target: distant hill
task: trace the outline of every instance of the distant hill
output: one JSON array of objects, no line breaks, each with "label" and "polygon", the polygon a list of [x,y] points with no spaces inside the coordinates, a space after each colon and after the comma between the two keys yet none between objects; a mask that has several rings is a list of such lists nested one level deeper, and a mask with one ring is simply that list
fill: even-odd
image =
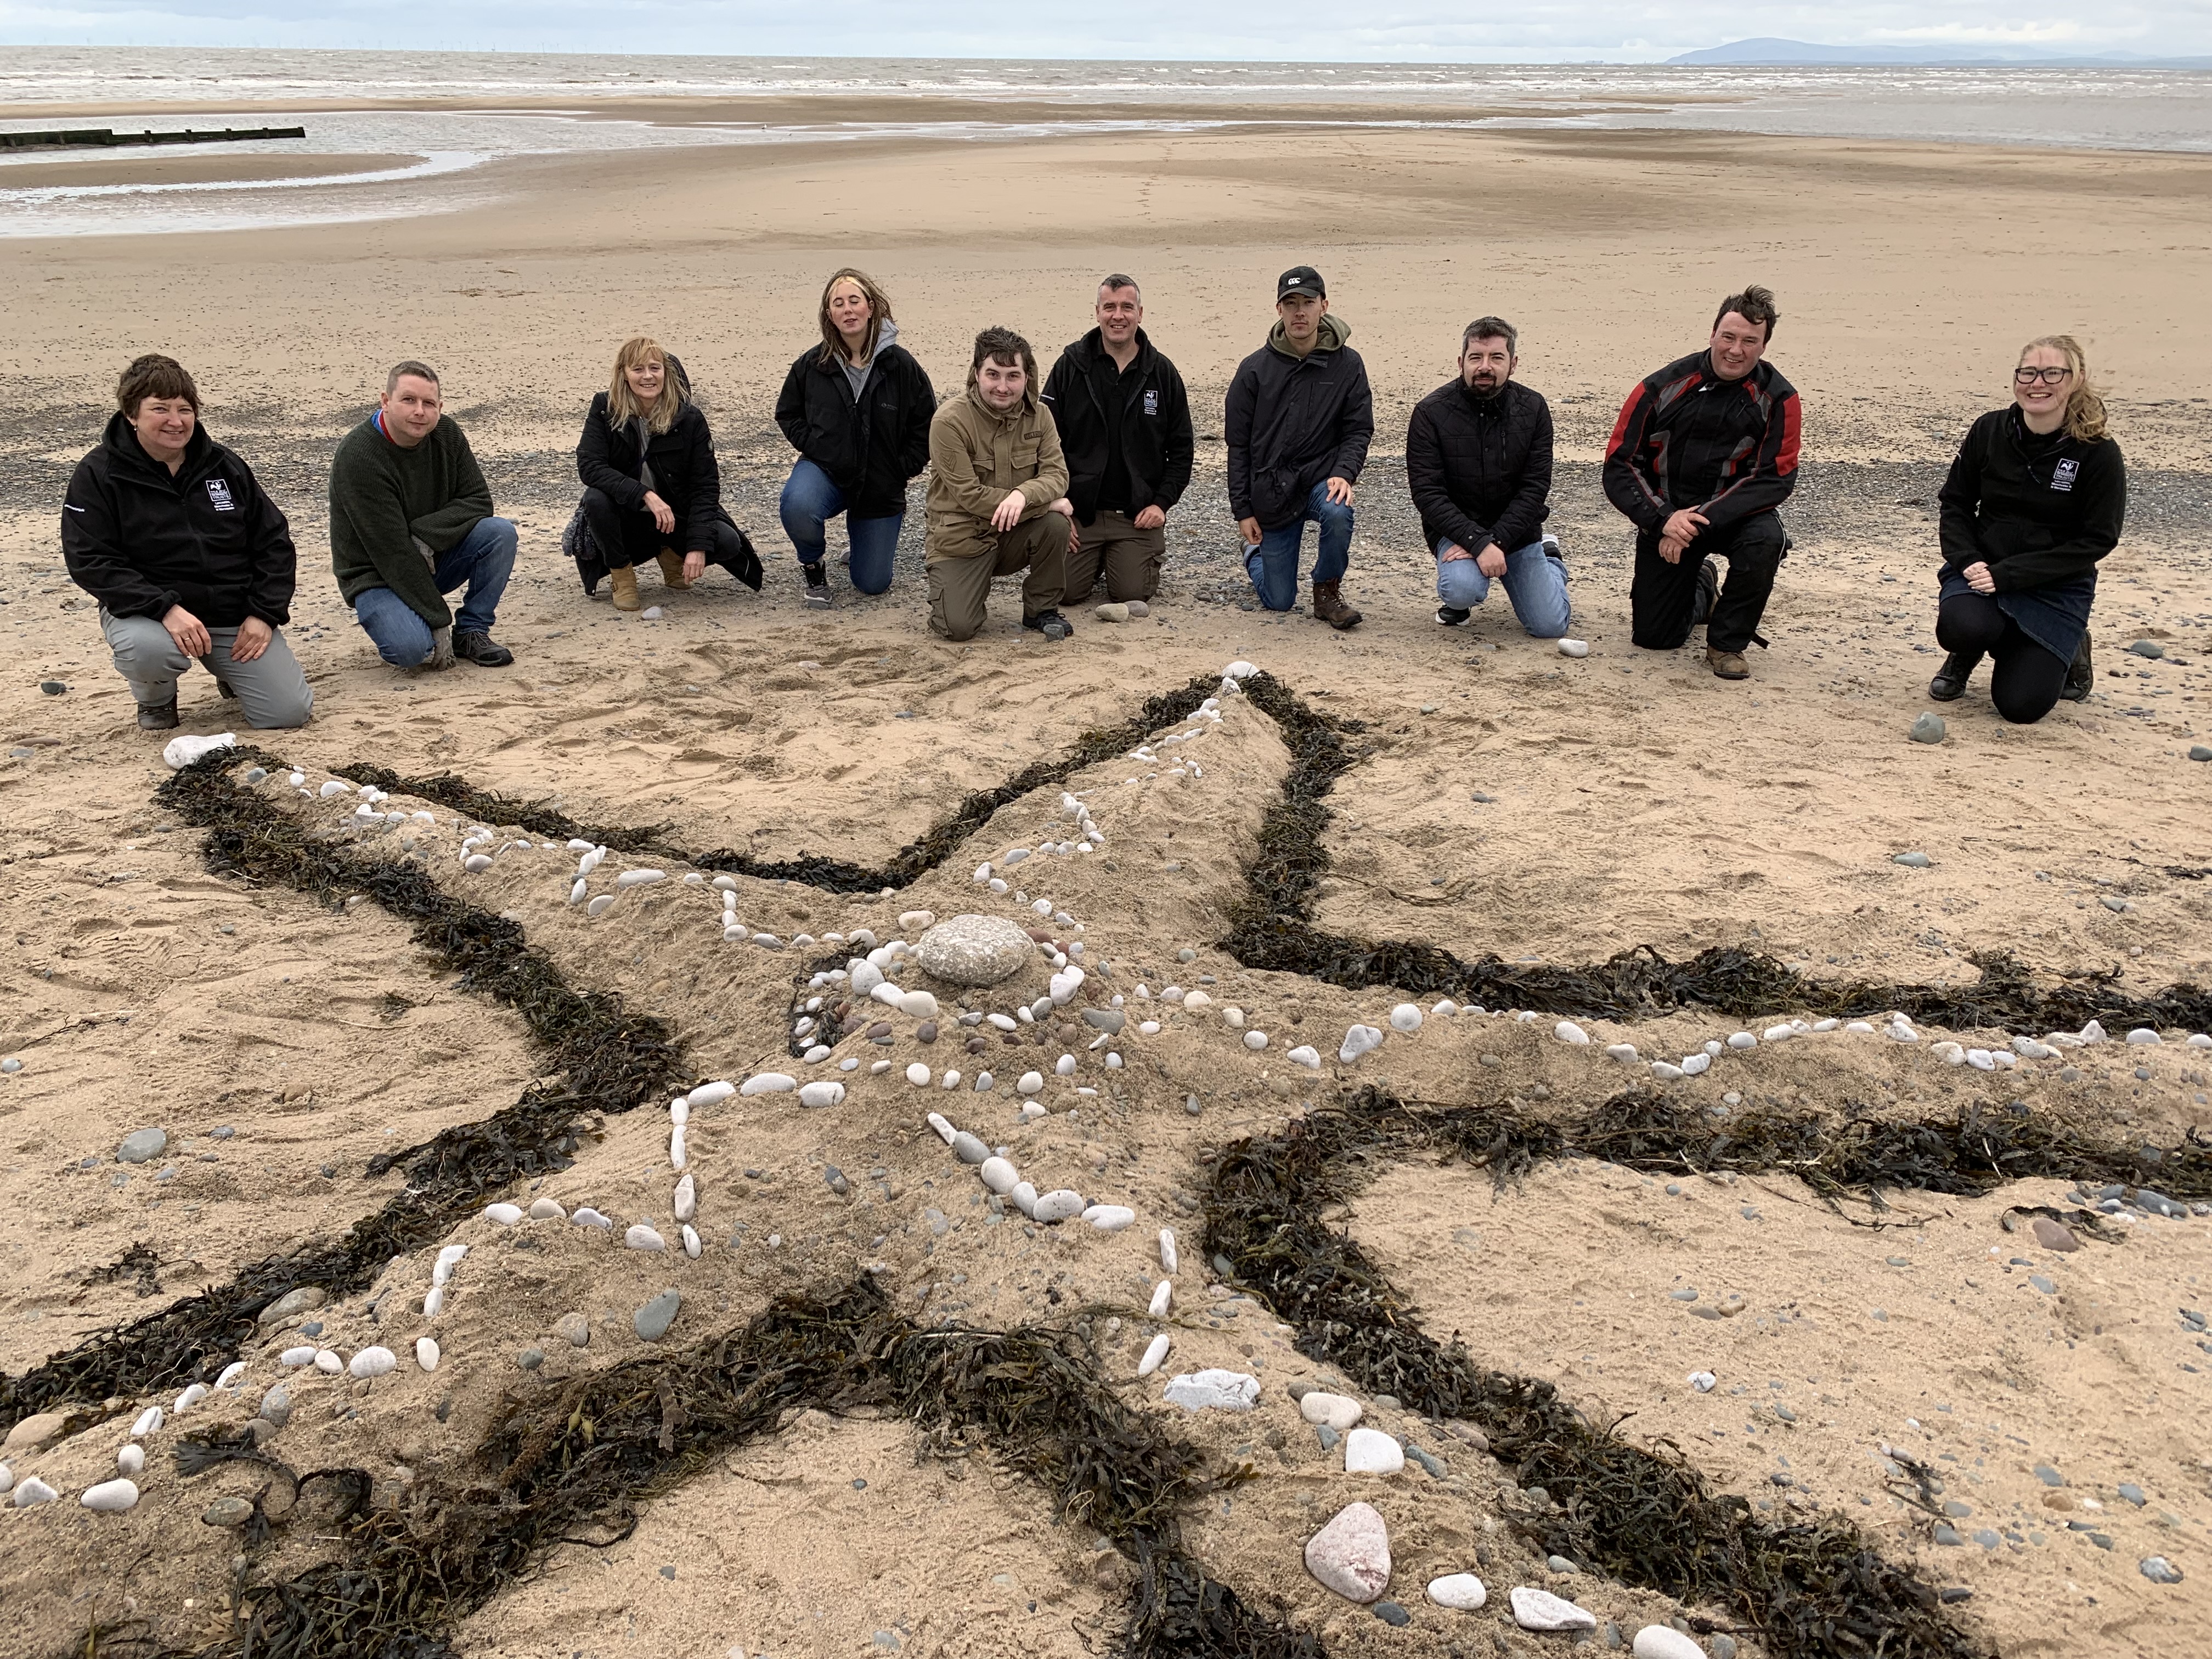
[{"label": "distant hill", "polygon": [[1935,46],[1838,46],[1759,37],[1684,53],[1665,60],[1669,64],[1692,66],[1957,66],[2081,67],[2160,69],[2212,69],[2212,57],[2162,57],[2136,53],[2063,54],[2025,48],[1958,48]]}]

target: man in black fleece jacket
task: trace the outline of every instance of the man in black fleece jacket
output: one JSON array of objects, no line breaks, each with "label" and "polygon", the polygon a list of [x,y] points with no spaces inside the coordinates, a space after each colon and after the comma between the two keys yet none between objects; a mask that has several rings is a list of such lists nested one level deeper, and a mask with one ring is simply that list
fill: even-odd
[{"label": "man in black fleece jacket", "polygon": [[1437,562],[1438,623],[1460,626],[1486,598],[1492,580],[1501,580],[1516,616],[1529,635],[1553,640],[1565,635],[1571,618],[1565,565],[1553,544],[1540,537],[1553,471],[1553,425],[1545,398],[1510,378],[1517,362],[1517,331],[1503,319],[1486,315],[1464,331],[1458,378],[1425,397],[1412,412],[1407,442],[1407,472],[1425,542]]},{"label": "man in black fleece jacket", "polygon": [[1141,293],[1134,279],[1117,272],[1103,279],[1095,300],[1096,328],[1065,349],[1048,377],[1042,399],[1054,415],[1069,471],[1068,496],[1074,511],[1064,603],[1085,603],[1103,568],[1109,601],[1150,600],[1157,592],[1164,551],[1164,519],[1188,486],[1195,441],[1184,385],[1174,364],[1154,347],[1143,329]]},{"label": "man in black fleece jacket", "polygon": [[296,556],[286,520],[240,457],[210,438],[198,422],[200,397],[191,374],[170,357],[149,354],[125,369],[102,443],[80,461],[65,496],[60,534],[70,578],[98,600],[101,628],[136,702],[140,728],[159,731],[178,726],[178,680],[195,659],[215,677],[223,698],[237,698],[248,725],[258,728],[294,728],[307,722],[314,698],[282,633],[295,584]]},{"label": "man in black fleece jacket", "polygon": [[1340,593],[1353,529],[1352,495],[1373,435],[1372,398],[1362,359],[1348,344],[1349,325],[1330,313],[1322,277],[1311,266],[1298,265],[1278,279],[1278,320],[1263,346],[1240,363],[1225,397],[1224,427],[1228,495],[1244,540],[1246,568],[1264,607],[1286,612],[1295,605],[1299,548],[1306,520],[1317,525],[1317,550],[1311,573],[1313,615],[1340,630],[1355,626],[1363,617]]},{"label": "man in black fleece jacket", "polygon": [[[1743,651],[1754,641],[1788,543],[1776,510],[1795,489],[1802,416],[1796,390],[1763,358],[1778,318],[1772,293],[1754,284],[1722,301],[1708,349],[1672,362],[1637,385],[1620,410],[1602,471],[1607,495],[1638,528],[1632,595],[1632,639],[1639,647],[1670,650],[1680,647],[1699,620],[1707,624],[1707,660],[1717,678],[1748,678]],[[1728,584],[1720,590],[1710,561],[1717,556],[1729,561]]]}]

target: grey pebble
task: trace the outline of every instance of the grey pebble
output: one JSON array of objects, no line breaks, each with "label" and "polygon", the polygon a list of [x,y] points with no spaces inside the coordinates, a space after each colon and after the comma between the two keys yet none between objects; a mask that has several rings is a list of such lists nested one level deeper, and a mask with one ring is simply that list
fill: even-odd
[{"label": "grey pebble", "polygon": [[2066,1483],[2064,1477],[2048,1464],[2037,1464],[2033,1472],[2037,1479],[2048,1487],[2063,1487]]},{"label": "grey pebble", "polygon": [[325,1322],[319,1320],[303,1322],[298,1328],[299,1334],[304,1337],[311,1338],[320,1337],[325,1328]]},{"label": "grey pebble", "polygon": [[1373,1395],[1373,1403],[1378,1409],[1391,1410],[1402,1409],[1401,1402],[1396,1396],[1385,1393]]},{"label": "grey pebble", "polygon": [[518,1356],[517,1362],[520,1368],[526,1371],[534,1372],[544,1364],[544,1356],[543,1351],[536,1346],[524,1348]]},{"label": "grey pebble", "polygon": [[993,1155],[988,1146],[970,1132],[963,1130],[957,1133],[951,1144],[951,1149],[961,1162],[971,1165],[981,1165]]},{"label": "grey pebble", "polygon": [[130,1164],[142,1164],[161,1156],[168,1144],[166,1132],[158,1127],[149,1127],[133,1133],[124,1139],[118,1150],[118,1160]]},{"label": "grey pebble", "polygon": [[1709,1644],[1709,1650],[1711,1659],[1734,1659],[1737,1652],[1737,1644],[1735,1638],[1722,1632],[1712,1637]]},{"label": "grey pebble", "polygon": [[2193,744],[2187,752],[2187,759],[2195,762],[2212,762],[2212,746],[2202,744]]},{"label": "grey pebble", "polygon": [[22,1063],[19,1057],[9,1056],[0,1060],[0,1073],[11,1075],[19,1073],[22,1070]]},{"label": "grey pebble", "polygon": [[1574,1562],[1563,1556],[1553,1554],[1547,1557],[1547,1565],[1548,1569],[1555,1574],[1571,1575],[1579,1573],[1579,1568]]},{"label": "grey pebble", "polygon": [[659,1570],[659,1574],[664,1579],[673,1580],[677,1576],[677,1568],[672,1564],[661,1565]]},{"label": "grey pebble", "polygon": [[1934,1542],[1940,1546],[1962,1546],[1965,1540],[1955,1528],[1947,1524],[1938,1524],[1934,1530]]},{"label": "grey pebble", "polygon": [[1326,1425],[1316,1425],[1316,1432],[1321,1448],[1324,1452],[1333,1451],[1341,1439],[1340,1432]]},{"label": "grey pebble", "polygon": [[1474,791],[1470,797],[1472,801],[1480,804],[1495,804],[1497,798],[1482,791]]},{"label": "grey pebble", "polygon": [[1664,1189],[1668,1196],[1678,1197],[1681,1195],[1682,1188],[1679,1184],[1669,1182]]},{"label": "grey pebble", "polygon": [[1187,1114],[1194,1117],[1200,1115],[1202,1109],[1197,1095],[1193,1094],[1185,1096],[1184,1109]]},{"label": "grey pebble", "polygon": [[226,1125],[215,1127],[210,1131],[210,1138],[220,1140],[232,1138],[236,1133],[234,1127]]},{"label": "grey pebble", "polygon": [[292,1401],[288,1390],[279,1385],[271,1387],[264,1395],[259,1408],[259,1416],[279,1428],[288,1424],[292,1409]]},{"label": "grey pebble", "polygon": [[1121,1010],[1109,1009],[1085,1009],[1082,1018],[1088,1025],[1111,1034],[1116,1034],[1123,1030],[1127,1018]]},{"label": "grey pebble", "polygon": [[2142,639],[2135,641],[2126,647],[2128,653],[2147,659],[2160,659],[2166,655],[2164,647],[2155,641]]},{"label": "grey pebble", "polygon": [[251,1500],[238,1497],[223,1497],[216,1499],[204,1511],[202,1518],[204,1524],[228,1528],[243,1527],[252,1516],[253,1504]]},{"label": "grey pebble", "polygon": [[1183,947],[1177,951],[1177,959],[1179,963],[1187,963],[1194,962],[1196,957],[1195,950],[1189,947]]},{"label": "grey pebble", "polygon": [[1433,1480],[1443,1480],[1448,1477],[1448,1470],[1441,1461],[1425,1449],[1409,1443],[1404,1449],[1407,1457],[1419,1465]]},{"label": "grey pebble", "polygon": [[2155,1583],[2171,1584],[2183,1582],[2183,1573],[2163,1556],[2154,1555],[2142,1559],[2139,1563],[2139,1570],[2145,1577]]},{"label": "grey pebble", "polygon": [[1668,1292],[1669,1299],[1686,1303],[1696,1302],[1698,1298],[1698,1292],[1694,1287],[1681,1287]]},{"label": "grey pebble", "polygon": [[1998,1534],[1993,1529],[1983,1528],[1976,1530],[1972,1535],[1974,1541],[1986,1550],[1995,1550],[2000,1547],[2002,1540]]},{"label": "grey pebble", "polygon": [[1930,868],[1933,861],[1926,854],[1916,851],[1910,851],[1894,855],[1892,861],[1897,865],[1915,868]]},{"label": "grey pebble", "polygon": [[55,680],[48,679],[40,681],[40,690],[46,694],[51,696],[62,696],[70,689],[64,683]]},{"label": "grey pebble", "polygon": [[590,1340],[590,1322],[586,1316],[578,1311],[562,1315],[554,1326],[555,1332],[574,1347],[582,1348],[587,1346]]},{"label": "grey pebble", "polygon": [[1401,1627],[1410,1623],[1410,1615],[1403,1607],[1395,1601],[1385,1600],[1375,1603],[1373,1609],[1375,1616],[1394,1627]]},{"label": "grey pebble", "polygon": [[824,1169],[823,1179],[826,1185],[836,1194],[841,1196],[848,1194],[850,1191],[850,1182],[839,1167],[833,1164],[827,1164]]},{"label": "grey pebble", "polygon": [[1942,718],[1929,711],[1917,717],[1909,732],[1911,740],[1926,744],[1936,744],[1943,742],[1947,734],[1947,726]]},{"label": "grey pebble", "polygon": [[667,1332],[682,1306],[679,1291],[672,1286],[640,1307],[633,1316],[633,1325],[637,1335],[645,1341],[659,1341]]},{"label": "grey pebble", "polygon": [[2147,1496],[2140,1486],[2133,1483],[2123,1483],[2117,1487],[2117,1494],[2124,1500],[2137,1507],[2144,1506],[2147,1502]]}]

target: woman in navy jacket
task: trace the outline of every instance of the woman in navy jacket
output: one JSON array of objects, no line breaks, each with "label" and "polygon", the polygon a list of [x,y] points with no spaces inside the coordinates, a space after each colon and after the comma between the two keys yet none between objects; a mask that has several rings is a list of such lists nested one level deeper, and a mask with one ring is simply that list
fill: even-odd
[{"label": "woman in navy jacket", "polygon": [[2012,405],[1982,416],[1970,428],[1940,495],[1941,582],[1936,639],[1949,654],[1929,689],[1936,701],[1955,701],[1984,653],[1994,658],[1991,698],[2002,718],[2016,724],[2039,721],[2061,696],[2081,702],[2094,684],[2087,623],[2096,587],[2096,566],[2116,545],[2123,527],[2127,481],[2119,446],[2107,434],[2105,407],[2090,380],[2082,349],[2069,335],[2039,338],[2023,349],[2014,369]]}]

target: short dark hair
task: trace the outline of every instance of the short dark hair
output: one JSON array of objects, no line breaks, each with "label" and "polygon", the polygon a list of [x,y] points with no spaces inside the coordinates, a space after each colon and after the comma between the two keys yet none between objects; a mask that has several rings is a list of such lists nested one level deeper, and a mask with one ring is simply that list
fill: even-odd
[{"label": "short dark hair", "polygon": [[191,374],[173,358],[161,354],[146,354],[132,361],[119,377],[117,391],[118,406],[127,420],[135,420],[143,401],[148,398],[183,398],[198,415],[201,405],[197,386]]},{"label": "short dark hair", "polygon": [[1505,320],[1494,315],[1487,315],[1476,319],[1467,326],[1462,337],[1462,356],[1468,345],[1479,339],[1502,338],[1507,342],[1510,354],[1517,353],[1517,330]]},{"label": "short dark hair", "polygon": [[416,360],[405,360],[397,364],[389,371],[386,390],[387,396],[395,390],[400,378],[416,378],[427,380],[434,386],[441,386],[440,377],[435,370],[427,364]]},{"label": "short dark hair", "polygon": [[1770,341],[1779,319],[1774,294],[1765,287],[1753,284],[1722,300],[1712,325],[1717,330],[1726,315],[1734,313],[1748,323],[1765,324],[1765,337]]},{"label": "short dark hair", "polygon": [[1018,363],[1023,369],[1034,392],[1037,378],[1035,357],[1030,343],[1018,332],[1000,325],[989,326],[977,333],[968,383],[972,387],[978,383],[981,368],[988,359],[1011,368]]},{"label": "short dark hair", "polygon": [[1141,302],[1141,289],[1134,278],[1125,274],[1117,272],[1109,274],[1103,278],[1099,284],[1099,292],[1115,291],[1125,289],[1137,291]]}]

